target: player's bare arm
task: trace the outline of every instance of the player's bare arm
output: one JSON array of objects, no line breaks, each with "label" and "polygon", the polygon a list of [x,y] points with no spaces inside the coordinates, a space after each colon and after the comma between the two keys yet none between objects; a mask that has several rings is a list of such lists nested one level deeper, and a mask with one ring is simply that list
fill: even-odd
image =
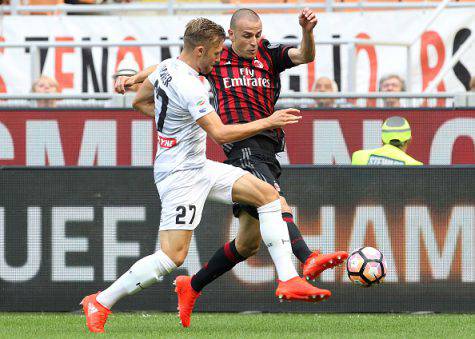
[{"label": "player's bare arm", "polygon": [[302,10],[299,16],[299,23],[302,28],[302,37],[301,44],[299,48],[291,48],[289,51],[289,56],[292,62],[296,65],[305,64],[310,62],[315,59],[315,42],[314,38],[313,31],[318,21],[316,16],[311,9],[306,8]]},{"label": "player's bare arm", "polygon": [[300,112],[299,110],[292,108],[275,111],[271,116],[244,124],[224,125],[216,112],[212,112],[197,120],[197,122],[207,133],[211,138],[219,144],[223,144],[246,139],[259,133],[265,130],[279,128],[283,127],[290,124],[294,124],[300,122],[301,116],[294,115]]},{"label": "player's bare arm", "polygon": [[140,87],[135,97],[132,105],[134,109],[146,115],[153,117],[155,116],[154,109],[155,108],[154,103],[154,88],[151,82],[147,78]]},{"label": "player's bare arm", "polygon": [[126,89],[131,87],[136,84],[140,84],[144,82],[151,73],[156,69],[157,65],[153,65],[141,71],[133,76],[127,77],[129,76],[120,76],[116,78],[114,85],[114,89],[117,93],[124,94],[126,91]]}]

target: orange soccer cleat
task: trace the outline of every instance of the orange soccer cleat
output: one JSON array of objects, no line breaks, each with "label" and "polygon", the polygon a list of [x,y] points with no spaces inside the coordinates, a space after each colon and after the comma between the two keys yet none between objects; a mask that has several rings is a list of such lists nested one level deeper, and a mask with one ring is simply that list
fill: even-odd
[{"label": "orange soccer cleat", "polygon": [[99,303],[96,299],[97,295],[101,292],[86,296],[80,303],[86,316],[86,322],[87,326],[91,332],[96,333],[104,333],[104,326],[107,320],[107,318],[112,312],[108,309]]},{"label": "orange soccer cleat", "polygon": [[340,251],[324,255],[320,254],[320,251],[314,251],[310,256],[303,265],[303,274],[307,279],[312,280],[316,279],[321,273],[327,269],[333,268],[342,264],[348,257],[348,252]]},{"label": "orange soccer cleat", "polygon": [[178,304],[179,316],[183,327],[189,327],[191,320],[191,316],[196,299],[201,295],[201,292],[197,292],[192,288],[191,283],[191,277],[187,276],[178,276],[174,282],[175,287],[176,285],[175,291],[178,297]]},{"label": "orange soccer cleat", "polygon": [[327,299],[331,296],[331,292],[327,290],[317,288],[310,284],[300,277],[295,277],[285,282],[279,281],[278,287],[276,291],[276,295],[281,301],[286,300],[297,300],[311,302],[316,302],[323,301]]}]

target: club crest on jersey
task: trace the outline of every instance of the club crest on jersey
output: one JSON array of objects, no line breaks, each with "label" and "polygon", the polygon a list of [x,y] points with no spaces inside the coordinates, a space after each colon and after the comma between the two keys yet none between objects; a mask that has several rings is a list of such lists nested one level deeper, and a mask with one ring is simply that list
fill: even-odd
[{"label": "club crest on jersey", "polygon": [[254,59],[253,64],[255,67],[260,68],[264,68],[264,66],[262,62],[257,59]]}]

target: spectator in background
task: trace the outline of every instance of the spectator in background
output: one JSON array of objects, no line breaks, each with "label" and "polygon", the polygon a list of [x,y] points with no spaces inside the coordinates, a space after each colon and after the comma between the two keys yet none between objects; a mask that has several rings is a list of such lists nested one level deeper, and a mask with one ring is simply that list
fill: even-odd
[{"label": "spectator in background", "polygon": [[[401,92],[405,91],[405,82],[403,78],[396,74],[390,74],[381,78],[379,82],[379,92]],[[383,98],[384,107],[401,107],[400,98]]]},{"label": "spectator in background", "polygon": [[[338,92],[338,87],[335,81],[327,77],[319,77],[315,82],[313,91],[315,91],[319,93],[334,93]],[[335,107],[335,99],[333,98],[319,98],[315,100],[317,107]]]},{"label": "spectator in background", "polygon": [[[41,75],[38,79],[34,81],[31,91],[33,93],[60,93],[59,85],[56,79],[49,77],[45,75]],[[36,107],[43,108],[52,108],[56,107],[57,103],[57,99],[42,99],[36,101]]]}]

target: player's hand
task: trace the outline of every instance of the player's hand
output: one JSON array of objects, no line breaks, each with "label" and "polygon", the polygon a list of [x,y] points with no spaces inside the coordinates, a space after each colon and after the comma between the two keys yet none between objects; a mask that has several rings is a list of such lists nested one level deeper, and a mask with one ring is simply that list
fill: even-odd
[{"label": "player's hand", "polygon": [[128,88],[132,87],[135,83],[135,80],[133,76],[132,77],[122,76],[118,76],[115,81],[114,85],[114,89],[117,93],[124,94]]},{"label": "player's hand", "polygon": [[302,118],[301,116],[295,115],[296,114],[300,113],[300,110],[293,108],[287,108],[289,109],[284,109],[275,111],[272,115],[267,118],[272,126],[271,128],[276,128],[286,126],[286,125],[298,123]]},{"label": "player's hand", "polygon": [[314,28],[317,24],[318,20],[315,14],[311,9],[307,8],[306,8],[301,11],[301,12],[299,16],[299,23],[302,28],[307,32],[312,32]]}]

